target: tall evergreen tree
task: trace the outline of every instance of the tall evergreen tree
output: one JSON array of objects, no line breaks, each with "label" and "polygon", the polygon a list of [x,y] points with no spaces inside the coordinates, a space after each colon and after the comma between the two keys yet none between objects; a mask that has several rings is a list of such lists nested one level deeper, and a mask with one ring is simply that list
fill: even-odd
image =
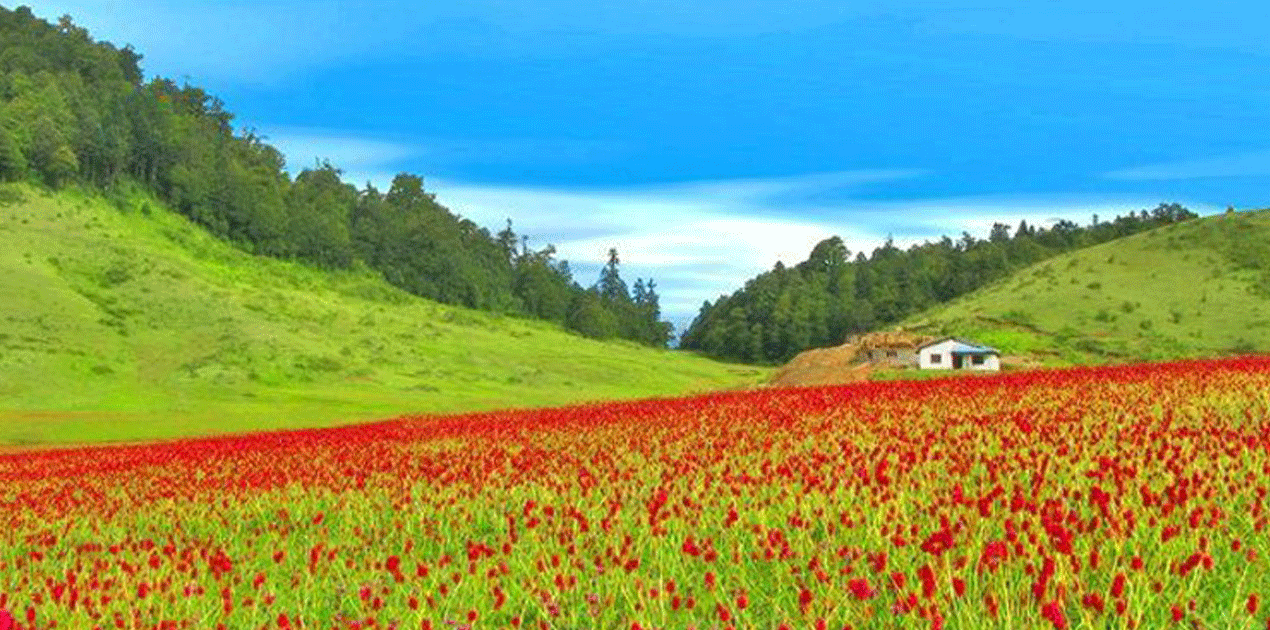
[{"label": "tall evergreen tree", "polygon": [[616,248],[610,248],[607,262],[603,269],[597,286],[601,297],[608,301],[622,303],[631,301],[627,286],[620,276],[620,259]]}]

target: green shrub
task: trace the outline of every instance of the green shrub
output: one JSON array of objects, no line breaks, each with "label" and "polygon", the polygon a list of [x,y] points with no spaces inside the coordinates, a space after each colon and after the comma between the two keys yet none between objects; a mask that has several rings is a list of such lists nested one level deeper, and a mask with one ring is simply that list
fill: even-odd
[{"label": "green shrub", "polygon": [[1233,344],[1229,350],[1231,353],[1238,354],[1248,354],[1255,353],[1257,349],[1256,345],[1251,341],[1245,338],[1240,338]]},{"label": "green shrub", "polygon": [[1008,322],[1026,326],[1034,325],[1034,319],[1031,313],[1026,312],[1019,309],[1012,309],[1002,314],[1002,319]]},{"label": "green shrub", "polygon": [[22,203],[26,201],[25,196],[18,190],[10,188],[0,188],[0,207]]}]

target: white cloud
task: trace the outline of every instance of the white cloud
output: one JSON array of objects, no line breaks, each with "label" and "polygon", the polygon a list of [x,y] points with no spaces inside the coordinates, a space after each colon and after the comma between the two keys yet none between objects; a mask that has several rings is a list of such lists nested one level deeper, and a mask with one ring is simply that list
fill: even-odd
[{"label": "white cloud", "polygon": [[1152,164],[1116,170],[1103,174],[1106,178],[1124,180],[1177,180],[1222,177],[1255,176],[1270,176],[1270,150],[1265,150],[1224,156]]},{"label": "white cloud", "polygon": [[861,169],[854,170],[804,174],[781,177],[695,181],[646,187],[647,191],[666,195],[716,199],[732,202],[772,201],[786,196],[803,197],[829,192],[855,189],[872,184],[880,184],[890,181],[920,177],[929,173],[924,169]]},{"label": "white cloud", "polygon": [[560,139],[503,138],[481,139],[427,138],[407,141],[380,137],[369,137],[362,133],[316,128],[274,126],[256,130],[286,157],[288,169],[294,174],[303,169],[313,167],[317,161],[325,160],[345,172],[346,180],[360,186],[369,181],[381,189],[386,189],[395,175],[405,169],[407,159],[414,168],[423,163],[425,168],[460,167],[478,164],[516,164],[557,165],[604,160],[617,154],[622,149],[613,143]]},{"label": "white cloud", "polygon": [[411,144],[371,138],[356,134],[346,134],[317,129],[293,128],[276,128],[271,131],[264,131],[265,141],[279,150],[286,157],[288,169],[294,173],[313,166],[317,160],[329,160],[333,165],[350,173],[371,171],[392,165],[402,160],[418,155],[422,151]]}]

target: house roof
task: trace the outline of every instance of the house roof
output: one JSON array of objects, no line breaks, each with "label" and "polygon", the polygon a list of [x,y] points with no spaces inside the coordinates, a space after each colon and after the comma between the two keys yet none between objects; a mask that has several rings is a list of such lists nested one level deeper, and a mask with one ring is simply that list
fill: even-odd
[{"label": "house roof", "polygon": [[951,352],[969,354],[1001,354],[994,348],[955,337],[950,336],[937,339],[921,345],[918,349],[919,351],[928,347],[949,341],[954,341],[955,343],[951,348]]}]

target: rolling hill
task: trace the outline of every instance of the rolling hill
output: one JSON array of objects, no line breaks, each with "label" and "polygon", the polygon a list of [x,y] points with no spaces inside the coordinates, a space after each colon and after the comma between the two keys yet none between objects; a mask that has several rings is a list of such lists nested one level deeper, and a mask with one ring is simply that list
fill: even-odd
[{"label": "rolling hill", "polygon": [[140,439],[324,425],[404,414],[563,404],[577,401],[669,395],[755,384],[766,375],[766,369],[718,363],[686,353],[581,338],[554,325],[439,304],[404,293],[364,267],[338,273],[245,253],[212,236],[139,191],[110,200],[84,191],[53,192],[21,184],[0,185],[0,364],[0,444],[36,445]]},{"label": "rolling hill", "polygon": [[1120,362],[1270,352],[1270,210],[1223,213],[1173,224],[1062,255],[1028,267],[990,285],[902,321],[899,327],[916,332],[965,336],[997,347],[1005,354],[1033,358],[1045,365]]}]

